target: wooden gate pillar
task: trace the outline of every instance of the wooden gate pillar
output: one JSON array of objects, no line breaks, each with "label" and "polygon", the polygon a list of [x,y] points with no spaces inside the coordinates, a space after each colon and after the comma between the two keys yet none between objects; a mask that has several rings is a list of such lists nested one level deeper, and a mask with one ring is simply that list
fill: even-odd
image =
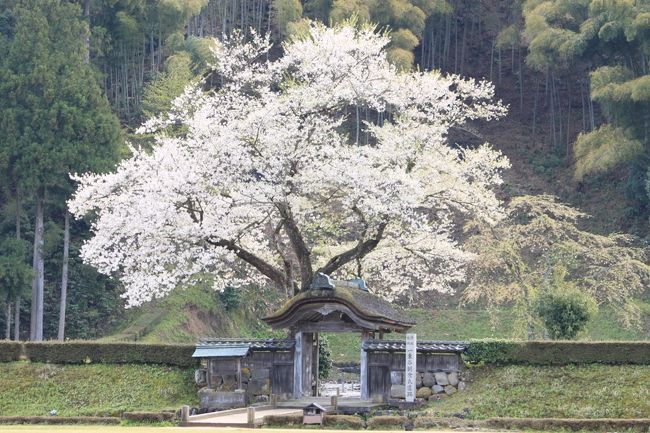
[{"label": "wooden gate pillar", "polygon": [[303,348],[302,345],[303,338],[302,332],[296,332],[295,335],[294,358],[293,363],[294,369],[293,392],[293,399],[299,399],[302,395],[302,370],[303,372],[302,363],[303,358],[302,355]]},{"label": "wooden gate pillar", "polygon": [[361,341],[360,366],[360,389],[361,399],[369,399],[368,369],[368,354],[363,348],[363,343],[369,339],[369,331],[363,331]]}]

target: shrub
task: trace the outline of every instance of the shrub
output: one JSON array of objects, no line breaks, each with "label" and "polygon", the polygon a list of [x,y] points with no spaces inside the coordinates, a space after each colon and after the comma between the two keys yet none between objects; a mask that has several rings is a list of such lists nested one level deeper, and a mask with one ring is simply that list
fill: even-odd
[{"label": "shrub", "polygon": [[369,430],[389,430],[402,429],[407,422],[407,418],[403,416],[376,416],[371,418],[367,422],[367,426]]},{"label": "shrub", "polygon": [[330,373],[333,366],[331,351],[329,347],[329,343],[326,337],[319,334],[319,354],[318,375],[319,379],[324,379],[328,378]]},{"label": "shrub", "polygon": [[40,362],[46,362],[62,364],[101,363],[144,363],[174,365],[183,367],[195,365],[199,362],[191,357],[195,346],[190,345],[143,344],[137,343],[103,343],[91,341],[75,341],[71,342],[0,342],[0,361],[6,362],[19,360],[22,349],[29,361]]},{"label": "shrub", "polygon": [[574,339],[578,333],[582,331],[597,312],[597,307],[595,301],[589,296],[571,287],[564,287],[560,290],[551,290],[541,294],[536,303],[535,309],[537,314],[542,318],[546,329],[553,340],[567,340]]},{"label": "shrub", "polygon": [[46,416],[0,416],[0,424],[98,424],[115,425],[120,424],[120,418],[116,417],[98,417],[84,416],[68,417]]},{"label": "shrub", "polygon": [[455,418],[444,418],[433,416],[419,416],[414,419],[414,429],[424,429],[428,430],[433,429],[457,429],[461,428],[465,430],[468,428],[472,428],[483,427],[484,421],[480,420],[471,420]]},{"label": "shrub", "polygon": [[593,363],[612,364],[650,364],[650,342],[582,342],[560,341],[521,341],[488,339],[471,341],[468,348],[463,355],[465,361],[472,364],[484,363],[489,364],[514,364],[547,365],[585,364]]},{"label": "shrub", "polygon": [[362,430],[364,427],[364,423],[362,419],[356,416],[352,415],[326,415],[324,418],[324,426],[331,427],[335,427],[341,429],[345,429]]},{"label": "shrub", "polygon": [[19,360],[21,355],[22,349],[22,345],[20,342],[8,341],[0,341],[0,362],[7,362]]},{"label": "shrub", "polygon": [[263,424],[266,425],[280,426],[295,425],[302,425],[303,419],[303,415],[266,415],[263,419]]},{"label": "shrub", "polygon": [[241,300],[240,290],[230,286],[226,286],[223,291],[219,293],[219,298],[224,307],[226,311],[231,311],[236,309],[240,306]]},{"label": "shrub", "polygon": [[129,421],[133,421],[147,423],[158,423],[168,421],[173,421],[175,418],[175,414],[171,412],[125,412],[122,414],[122,418]]}]

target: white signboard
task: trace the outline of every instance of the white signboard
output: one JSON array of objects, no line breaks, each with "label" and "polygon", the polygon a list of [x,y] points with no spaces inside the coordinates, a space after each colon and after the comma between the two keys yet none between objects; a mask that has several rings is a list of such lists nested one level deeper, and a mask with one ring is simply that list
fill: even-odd
[{"label": "white signboard", "polygon": [[416,347],[417,345],[416,334],[406,334],[406,352],[405,375],[405,396],[406,402],[414,402],[416,394],[416,381],[415,377],[417,370],[416,366],[417,362]]}]

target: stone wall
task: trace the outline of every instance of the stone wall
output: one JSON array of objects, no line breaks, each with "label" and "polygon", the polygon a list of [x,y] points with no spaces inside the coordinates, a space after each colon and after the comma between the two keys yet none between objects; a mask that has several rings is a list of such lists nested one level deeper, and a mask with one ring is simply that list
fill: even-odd
[{"label": "stone wall", "polygon": [[[445,372],[443,371],[419,371],[416,375],[416,397],[419,399],[429,399],[438,395],[451,395],[459,391],[464,391],[466,387],[465,383],[462,379],[462,373],[458,371]],[[391,371],[391,386],[390,395],[391,399],[405,399],[404,371]]]},{"label": "stone wall", "polygon": [[[416,378],[417,398],[424,399],[442,395],[450,395],[465,388],[465,384],[462,380],[461,374],[462,362],[458,354],[438,353],[418,353],[416,365],[417,373]],[[370,385],[371,397],[393,400],[405,398],[405,352],[380,352],[369,353]]]}]

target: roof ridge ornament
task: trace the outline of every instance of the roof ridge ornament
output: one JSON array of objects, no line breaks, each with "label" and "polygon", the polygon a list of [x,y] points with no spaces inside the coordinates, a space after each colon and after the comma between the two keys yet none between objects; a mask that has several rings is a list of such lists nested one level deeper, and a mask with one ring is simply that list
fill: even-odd
[{"label": "roof ridge ornament", "polygon": [[359,289],[364,291],[369,292],[369,290],[364,279],[358,276],[357,276],[348,281],[350,281],[352,283],[357,284],[357,285]]},{"label": "roof ridge ornament", "polygon": [[315,290],[324,289],[331,290],[335,288],[335,286],[329,276],[323,273],[317,273],[314,278],[310,286],[310,290]]}]

